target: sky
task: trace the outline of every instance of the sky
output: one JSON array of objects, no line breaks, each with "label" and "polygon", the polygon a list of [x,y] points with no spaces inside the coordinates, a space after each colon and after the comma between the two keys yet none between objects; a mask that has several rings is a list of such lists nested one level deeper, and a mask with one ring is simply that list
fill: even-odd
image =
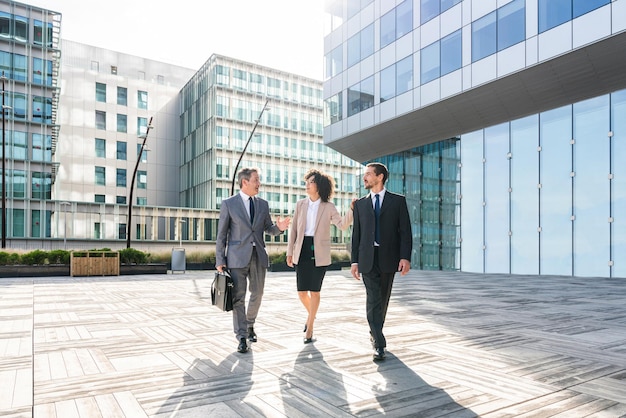
[{"label": "sky", "polygon": [[153,0],[117,0],[97,1],[75,0],[22,0],[22,2],[62,13],[61,38],[198,70],[207,60],[214,53],[321,80],[323,76],[323,25],[322,0],[177,0],[173,2],[160,2]]}]

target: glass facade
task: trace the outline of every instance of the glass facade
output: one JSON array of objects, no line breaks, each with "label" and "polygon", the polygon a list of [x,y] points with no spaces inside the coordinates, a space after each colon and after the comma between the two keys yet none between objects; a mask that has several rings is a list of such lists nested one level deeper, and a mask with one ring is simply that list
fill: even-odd
[{"label": "glass facade", "polygon": [[387,165],[391,173],[386,188],[406,195],[413,227],[414,247],[412,267],[422,269],[458,270],[481,273],[566,275],[586,277],[626,277],[626,168],[617,162],[626,159],[626,89],[463,135],[459,138],[442,141],[377,159]]}]

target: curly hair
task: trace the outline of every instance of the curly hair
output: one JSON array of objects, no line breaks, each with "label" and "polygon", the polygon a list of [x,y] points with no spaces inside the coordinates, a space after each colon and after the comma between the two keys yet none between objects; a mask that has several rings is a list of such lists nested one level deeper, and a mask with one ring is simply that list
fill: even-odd
[{"label": "curly hair", "polygon": [[316,169],[311,169],[304,175],[304,180],[308,181],[311,177],[315,183],[316,183],[319,195],[323,202],[328,202],[333,195],[335,186],[335,182],[333,178],[329,175],[323,173]]}]

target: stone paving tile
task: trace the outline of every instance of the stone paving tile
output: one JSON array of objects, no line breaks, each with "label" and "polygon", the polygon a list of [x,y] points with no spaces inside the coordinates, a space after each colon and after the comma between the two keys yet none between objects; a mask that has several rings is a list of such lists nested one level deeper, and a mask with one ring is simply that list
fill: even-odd
[{"label": "stone paving tile", "polygon": [[213,272],[188,271],[184,274],[102,277],[64,277],[0,279],[0,417],[249,417],[403,417],[407,416],[494,417],[544,416],[585,417],[619,417],[626,414],[626,279],[523,276],[417,271],[396,279],[385,328],[389,355],[383,363],[373,363],[365,315],[364,286],[345,271],[328,271],[322,292],[322,303],[317,317],[314,344],[302,344],[305,312],[297,297],[294,272],[268,273],[263,305],[255,328],[260,339],[247,354],[237,354],[231,316],[210,305],[210,288]]}]

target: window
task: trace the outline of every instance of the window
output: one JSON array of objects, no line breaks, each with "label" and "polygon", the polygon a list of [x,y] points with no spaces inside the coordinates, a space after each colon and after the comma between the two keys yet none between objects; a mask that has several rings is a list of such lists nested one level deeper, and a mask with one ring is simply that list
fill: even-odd
[{"label": "window", "polygon": [[27,112],[27,108],[26,95],[23,93],[17,93],[15,92],[12,94],[13,98],[13,115],[14,119],[22,120],[26,120]]},{"label": "window", "polygon": [[140,206],[142,205],[145,206],[147,205],[147,197],[137,197],[137,201],[136,204]]},{"label": "window", "polygon": [[101,239],[101,224],[100,222],[96,222],[94,223],[93,238],[96,239]]},{"label": "window", "polygon": [[137,95],[138,103],[137,107],[140,109],[148,109],[148,93],[144,91],[138,91],[138,97]]},{"label": "window", "polygon": [[148,122],[147,118],[142,117],[138,117],[137,120],[137,136],[145,135],[147,132],[147,128]]},{"label": "window", "polygon": [[382,70],[380,74],[380,101],[383,102],[403,93],[408,91],[413,88],[413,65],[412,56],[410,56]]},{"label": "window", "polygon": [[105,185],[106,183],[106,168],[97,166],[95,168],[95,184],[98,185]]},{"label": "window", "polygon": [[122,196],[118,195],[117,197],[116,195],[116,203],[119,204],[126,204],[127,200],[126,196]]},{"label": "window", "polygon": [[51,124],[52,112],[52,99],[50,98],[38,96],[33,96],[32,111],[32,121],[47,124]]},{"label": "window", "polygon": [[127,115],[123,114],[117,114],[117,132],[124,133],[128,132],[127,131]]},{"label": "window", "polygon": [[52,62],[48,60],[43,60],[39,58],[33,58],[33,64],[32,77],[33,83],[38,84],[45,85],[49,86],[52,85]]},{"label": "window", "polygon": [[27,160],[27,135],[25,132],[15,131],[9,131],[8,143],[9,147],[8,152],[10,157],[14,159],[21,160]]},{"label": "window", "polygon": [[52,23],[49,23],[44,26],[43,22],[39,20],[34,20],[34,29],[33,31],[34,35],[33,44],[41,46],[45,45],[51,47],[53,46],[52,42],[53,36],[53,27]]},{"label": "window", "polygon": [[420,23],[423,24],[451,8],[455,5],[461,2],[463,0],[420,0],[420,6],[421,14]]},{"label": "window", "polygon": [[598,8],[611,3],[611,0],[539,0],[538,8],[539,24],[539,33],[546,31]]},{"label": "window", "polygon": [[516,0],[498,9],[498,41],[497,45],[498,51],[500,51],[521,42],[525,39],[525,5],[524,0]]},{"label": "window", "polygon": [[9,184],[8,196],[15,198],[24,198],[26,195],[26,185],[25,187],[26,179],[26,172],[22,170],[7,170],[7,180]]},{"label": "window", "polygon": [[472,62],[475,62],[520,42],[525,39],[525,5],[524,0],[514,0],[508,4],[472,23]]},{"label": "window", "polygon": [[117,145],[116,158],[119,160],[126,160],[127,158],[127,142],[117,141]]},{"label": "window", "polygon": [[373,54],[374,50],[374,25],[371,24],[349,39],[347,45],[347,67],[350,67]]},{"label": "window", "polygon": [[143,151],[141,150],[142,146],[141,144],[137,144],[137,154],[138,156],[141,151],[141,157],[140,161],[143,163],[147,162],[147,156],[148,150],[144,147]]},{"label": "window", "polygon": [[[327,126],[338,121],[342,120],[343,111],[342,100],[343,93],[339,91],[339,93],[331,97],[325,101],[324,106],[324,126]],[[287,147],[284,148],[287,149]]]},{"label": "window", "polygon": [[117,89],[117,103],[118,105],[127,106],[127,88],[118,86]]},{"label": "window", "polygon": [[51,199],[51,188],[52,184],[51,173],[41,172],[31,172],[31,197],[34,199]]},{"label": "window", "polygon": [[90,67],[92,71],[94,71],[98,72],[99,70],[99,62],[97,61],[91,61],[91,67]]},{"label": "window", "polygon": [[405,35],[409,33],[413,30],[413,9],[411,0],[406,0],[380,18],[380,47],[381,49],[386,46]]},{"label": "window", "polygon": [[351,116],[369,108],[374,105],[374,80],[372,76],[366,79],[348,89],[348,116]]},{"label": "window", "polygon": [[105,139],[96,138],[95,141],[95,156],[98,158],[106,158],[106,143]]},{"label": "window", "polygon": [[96,82],[96,88],[95,93],[97,102],[106,102],[106,84]]},{"label": "window", "polygon": [[33,133],[32,136],[32,160],[35,161],[51,162],[52,152],[52,139],[50,135],[44,135]]},{"label": "window", "polygon": [[106,130],[106,112],[102,111],[95,111],[95,121],[96,129]]},{"label": "window", "polygon": [[[339,46],[335,48],[329,53],[325,57],[325,71],[326,79],[337,75],[343,71],[343,65],[342,48],[343,47]],[[291,98],[295,100],[295,96]]]},{"label": "window", "polygon": [[94,198],[94,202],[99,203],[105,203],[105,195],[101,194],[95,194]]},{"label": "window", "polygon": [[13,64],[14,70],[13,79],[20,81],[27,81],[27,57],[16,53],[13,53]]},{"label": "window", "polygon": [[140,189],[147,189],[147,172],[145,171],[139,170],[137,173],[137,188]]},{"label": "window", "polygon": [[117,66],[111,66],[111,74],[116,75],[117,73]]},{"label": "window", "polygon": [[126,181],[127,175],[126,177],[127,170],[125,169],[118,168],[116,171],[116,186],[119,187],[126,187],[127,183]]}]

